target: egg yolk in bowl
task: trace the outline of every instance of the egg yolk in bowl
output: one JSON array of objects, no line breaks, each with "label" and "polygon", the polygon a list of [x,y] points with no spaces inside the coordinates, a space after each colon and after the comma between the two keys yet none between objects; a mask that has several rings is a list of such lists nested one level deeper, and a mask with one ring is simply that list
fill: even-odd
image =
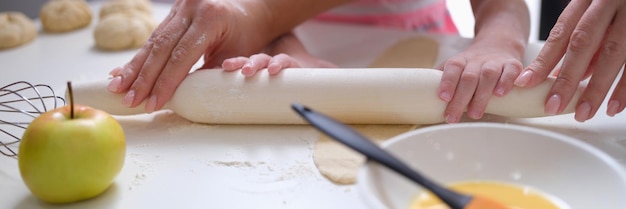
[{"label": "egg yolk in bowl", "polygon": [[[554,197],[530,187],[492,181],[469,181],[465,182],[460,182],[447,185],[451,189],[463,193],[471,195],[476,195],[489,198],[502,204],[503,204],[511,209],[566,209],[565,204]],[[429,192],[423,192],[417,196],[411,204],[409,209],[448,209],[450,208],[436,197],[436,196]]]}]

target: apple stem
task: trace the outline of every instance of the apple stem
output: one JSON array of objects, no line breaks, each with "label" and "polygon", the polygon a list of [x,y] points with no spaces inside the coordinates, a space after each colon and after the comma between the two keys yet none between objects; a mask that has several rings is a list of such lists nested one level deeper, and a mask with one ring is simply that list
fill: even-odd
[{"label": "apple stem", "polygon": [[71,85],[71,81],[68,81],[67,84],[69,98],[70,106],[70,119],[74,119],[74,107],[73,94]]}]

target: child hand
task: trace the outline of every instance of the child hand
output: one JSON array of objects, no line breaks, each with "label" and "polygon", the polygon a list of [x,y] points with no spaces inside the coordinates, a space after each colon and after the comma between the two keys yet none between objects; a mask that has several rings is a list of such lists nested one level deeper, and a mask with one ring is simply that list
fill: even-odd
[{"label": "child hand", "polygon": [[268,54],[264,53],[255,54],[249,57],[237,57],[226,59],[222,62],[222,68],[226,71],[232,71],[241,70],[242,74],[247,77],[254,76],[259,71],[266,68],[271,76],[277,74],[282,70],[288,68],[326,68],[337,67],[337,66],[327,61],[318,58],[308,53],[302,44],[293,33],[289,33],[280,37],[267,46],[265,50]]},{"label": "child hand", "polygon": [[271,75],[278,74],[282,69],[289,68],[300,68],[301,66],[296,59],[288,55],[282,53],[272,57],[264,53],[260,53],[247,57],[237,57],[224,60],[222,64],[222,68],[226,71],[232,71],[241,70],[241,73],[247,77],[253,76],[259,71],[263,69],[267,68],[269,74]]},{"label": "child hand", "polygon": [[515,53],[508,53],[495,47],[486,47],[475,44],[465,51],[447,60],[443,67],[443,73],[439,90],[438,95],[442,100],[449,102],[444,114],[447,123],[453,123],[458,122],[464,112],[467,111],[467,115],[473,119],[480,119],[484,113],[491,95],[503,96],[512,89],[514,80],[519,74],[522,68],[521,57]]}]

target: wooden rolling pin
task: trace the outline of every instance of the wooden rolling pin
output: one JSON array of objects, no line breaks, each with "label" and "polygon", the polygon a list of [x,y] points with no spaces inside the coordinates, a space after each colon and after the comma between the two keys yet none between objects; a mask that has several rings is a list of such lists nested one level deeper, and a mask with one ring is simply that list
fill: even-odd
[{"label": "wooden rolling pin", "polygon": [[[296,68],[283,70],[279,75],[270,76],[265,70],[250,78],[246,78],[239,72],[226,72],[216,69],[195,71],[188,76],[177,89],[171,100],[164,107],[193,122],[216,124],[306,124],[290,107],[293,102],[301,103],[349,124],[431,124],[443,122],[446,104],[436,96],[442,72],[434,69],[398,68],[361,68],[321,69]],[[486,113],[515,118],[544,117],[544,101],[554,80],[549,80],[541,85],[528,89],[515,88],[504,97],[492,97],[486,109]],[[73,87],[75,102],[104,110],[115,115],[127,115],[143,113],[143,104],[135,108],[124,107],[121,102],[125,94],[113,94],[105,89],[110,80],[96,81],[73,81]],[[571,102],[562,114],[573,112],[575,102]],[[579,89],[572,101],[576,101],[582,91]]]}]

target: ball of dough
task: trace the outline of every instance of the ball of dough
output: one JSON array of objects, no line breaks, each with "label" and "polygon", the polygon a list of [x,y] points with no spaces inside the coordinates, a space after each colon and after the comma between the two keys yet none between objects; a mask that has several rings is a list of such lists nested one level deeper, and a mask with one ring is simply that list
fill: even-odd
[{"label": "ball of dough", "polygon": [[0,15],[0,49],[10,48],[22,45],[31,41],[36,37],[37,30],[35,25],[32,20],[22,13],[18,12],[2,12]]},{"label": "ball of dough", "polygon": [[146,0],[110,0],[102,4],[99,16],[101,18],[113,13],[132,13],[139,12],[143,13],[147,15],[152,15],[152,9],[150,1]]},{"label": "ball of dough", "polygon": [[107,16],[98,22],[94,31],[94,36],[97,48],[107,50],[119,50],[137,48],[143,45],[148,39],[153,31],[156,27],[156,22],[151,18],[141,13],[115,13]]},{"label": "ball of dough", "polygon": [[92,13],[87,3],[83,0],[51,0],[43,6],[40,12],[40,17],[43,28],[46,32],[51,32],[55,33],[62,32],[68,32],[88,26],[92,19]]}]

